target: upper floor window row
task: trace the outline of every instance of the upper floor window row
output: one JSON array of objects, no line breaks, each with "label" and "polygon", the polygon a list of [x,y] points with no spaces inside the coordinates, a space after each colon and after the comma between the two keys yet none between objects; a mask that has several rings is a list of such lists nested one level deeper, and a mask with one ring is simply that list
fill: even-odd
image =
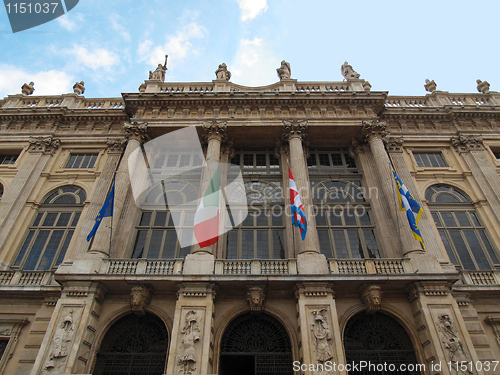
[{"label": "upper floor window row", "polygon": [[441,152],[414,152],[413,155],[416,161],[418,166],[424,168],[444,168],[448,167],[443,157]]},{"label": "upper floor window row", "polygon": [[98,156],[98,154],[92,154],[94,153],[90,154],[71,154],[69,159],[65,167],[65,168],[72,169],[93,169]]},{"label": "upper floor window row", "polygon": [[307,162],[309,173],[314,174],[329,173],[327,174],[336,173],[358,173],[358,170],[355,159],[350,156],[346,151],[330,152],[315,151],[311,152]]}]

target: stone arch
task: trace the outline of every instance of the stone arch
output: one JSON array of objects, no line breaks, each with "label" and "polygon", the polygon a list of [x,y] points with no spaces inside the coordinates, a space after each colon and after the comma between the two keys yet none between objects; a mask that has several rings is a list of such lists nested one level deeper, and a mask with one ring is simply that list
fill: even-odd
[{"label": "stone arch", "polygon": [[[398,370],[400,364],[413,365],[422,363],[419,359],[421,358],[415,336],[412,332],[407,329],[409,323],[385,308],[374,314],[366,314],[360,305],[351,309],[348,319],[346,314],[342,320],[344,324],[341,330],[346,363],[358,363],[361,361],[369,361],[373,364],[383,363],[394,364]],[[398,373],[412,375],[416,375],[420,373],[419,371],[398,372]],[[395,371],[390,371],[384,372],[377,368],[377,373],[384,374],[391,374]],[[365,369],[365,371],[356,372],[356,374],[365,374],[372,373]]]},{"label": "stone arch", "polygon": [[[266,308],[266,313],[250,313],[247,308],[237,308],[225,317],[224,322],[219,329],[216,339],[217,345],[217,352],[216,367],[221,375],[234,373],[247,374],[262,374],[266,366],[281,366],[292,374],[292,367],[294,347],[290,330],[282,316],[270,313]],[[235,369],[235,366],[241,366],[241,370]],[[289,372],[278,372],[284,374]]]},{"label": "stone arch", "polygon": [[148,311],[144,316],[137,316],[126,309],[127,315],[123,310],[107,326],[102,332],[98,350],[95,354],[94,366],[91,370],[94,375],[105,374],[107,370],[111,369],[115,372],[125,375],[138,375],[143,374],[146,368],[148,374],[156,374],[161,375],[165,373],[170,334],[163,318]]}]

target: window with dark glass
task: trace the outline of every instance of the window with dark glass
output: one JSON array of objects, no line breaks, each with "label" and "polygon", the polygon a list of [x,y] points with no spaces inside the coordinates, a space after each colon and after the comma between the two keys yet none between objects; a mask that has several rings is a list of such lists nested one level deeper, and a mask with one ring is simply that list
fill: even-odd
[{"label": "window with dark glass", "polygon": [[0,339],[0,360],[1,360],[4,354],[8,344],[9,340],[7,339]]},{"label": "window with dark glass", "polygon": [[370,206],[365,197],[366,193],[361,181],[362,177],[357,169],[355,160],[345,151],[340,150],[336,152],[312,152],[308,161],[313,205],[321,252],[328,258],[346,259],[359,258],[380,258],[379,251],[374,232],[374,224],[371,217]]},{"label": "window with dark glass", "polygon": [[432,216],[439,232],[440,236],[451,262],[465,270],[489,270],[494,268],[494,265],[499,263],[497,253],[490,243],[485,229],[470,200],[463,192],[449,185],[433,185],[427,189],[426,196]]},{"label": "window with dark glass", "polygon": [[493,152],[495,157],[498,162],[500,162],[500,151],[495,151]]},{"label": "window with dark glass", "polygon": [[444,167],[448,167],[443,157],[441,152],[414,152],[413,154],[418,166],[420,167],[427,168],[431,167],[435,168]]},{"label": "window with dark glass", "polygon": [[93,169],[98,156],[98,154],[91,153],[93,154],[71,154],[69,159],[65,167],[65,168],[72,169]]},{"label": "window with dark glass", "polygon": [[4,191],[4,188],[2,184],[0,182],[0,200],[2,199]]},{"label": "window with dark glass", "polygon": [[72,238],[83,208],[86,197],[85,191],[81,188],[76,186],[67,186],[56,189],[42,203],[30,227],[22,246],[14,263],[14,267],[19,267],[24,270],[48,270],[59,265],[63,260]]},{"label": "window with dark glass", "polygon": [[16,161],[18,157],[18,155],[0,155],[0,165],[4,165],[15,164]]}]

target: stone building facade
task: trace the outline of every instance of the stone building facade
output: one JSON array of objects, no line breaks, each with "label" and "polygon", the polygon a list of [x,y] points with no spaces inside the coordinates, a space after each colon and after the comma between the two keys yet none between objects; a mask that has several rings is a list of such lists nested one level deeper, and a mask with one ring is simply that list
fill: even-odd
[{"label": "stone building facade", "polygon": [[[202,83],[164,83],[164,72],[152,73],[137,91],[114,98],[85,98],[83,82],[75,85],[75,93],[56,96],[12,95],[0,100],[0,373],[19,375],[64,374],[366,374],[371,369],[346,366],[359,363],[407,365],[406,374],[500,374],[500,316],[500,108],[500,94],[487,90],[461,95],[436,90],[434,82],[427,82],[428,95],[402,98],[374,90],[346,63],[342,66],[343,82],[301,82],[291,78],[290,64],[282,62],[277,83],[263,87],[246,87],[230,82],[226,64],[220,64],[214,81]],[[132,192],[130,156],[155,138],[194,125],[208,162],[231,163],[242,171],[248,215],[210,247],[182,246],[177,236],[192,236],[193,228],[185,224],[177,233],[169,206],[137,205]],[[148,187],[144,202],[159,202],[167,191],[177,194],[180,204],[201,196],[209,181],[184,175]],[[391,166],[424,209],[419,225],[425,248],[413,237],[404,212],[398,209]],[[304,242],[290,220],[288,165],[300,191],[308,225]],[[190,154],[151,159],[150,171],[200,163]],[[115,180],[114,218],[104,217],[96,234],[89,243],[86,239]],[[227,216],[220,215],[220,228],[229,226]],[[194,213],[196,205],[182,214],[181,220]],[[370,373],[395,373],[377,368]]]}]

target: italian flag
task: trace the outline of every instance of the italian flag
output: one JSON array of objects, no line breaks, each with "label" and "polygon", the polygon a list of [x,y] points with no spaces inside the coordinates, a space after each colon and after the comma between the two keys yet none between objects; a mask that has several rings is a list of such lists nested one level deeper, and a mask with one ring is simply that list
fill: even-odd
[{"label": "italian flag", "polygon": [[219,222],[220,200],[220,167],[218,167],[207,188],[202,198],[195,214],[194,223],[194,231],[197,242],[198,241],[200,248],[203,248],[214,244],[217,242],[219,234]]}]

